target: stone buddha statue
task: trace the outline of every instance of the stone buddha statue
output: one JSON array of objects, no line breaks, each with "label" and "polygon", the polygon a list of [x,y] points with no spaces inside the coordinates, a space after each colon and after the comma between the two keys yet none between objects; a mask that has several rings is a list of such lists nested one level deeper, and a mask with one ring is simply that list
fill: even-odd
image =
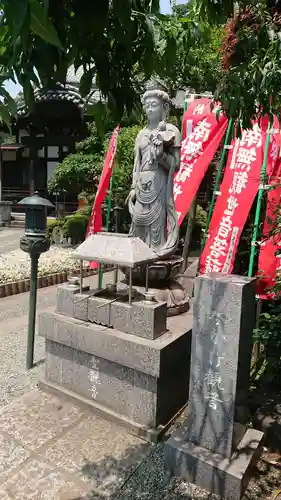
[{"label": "stone buddha statue", "polygon": [[[168,94],[164,90],[157,88],[149,89],[145,93],[142,100],[148,121],[146,126],[137,136],[135,147],[135,154],[131,188],[128,198],[128,204],[131,220],[130,236],[138,237],[154,250],[160,260],[149,265],[149,287],[157,301],[167,303],[169,315],[179,314],[186,311],[189,306],[189,297],[176,278],[181,270],[183,260],[181,256],[175,254],[179,240],[179,233],[178,220],[174,202],[173,190],[175,173],[180,165],[180,150],[181,136],[179,130],[173,125],[166,122],[166,118],[170,102]],[[133,269],[133,278],[134,284],[139,286],[140,292],[145,281],[145,268],[141,267]]]},{"label": "stone buddha statue", "polygon": [[181,136],[179,130],[173,125],[165,121],[169,106],[169,96],[164,90],[153,89],[145,92],[142,100],[148,121],[147,125],[138,135],[136,140],[132,187],[128,199],[128,205],[132,220],[130,235],[138,237],[154,250],[161,260],[173,255],[177,247],[179,236],[178,224],[173,195],[173,182],[175,171],[179,168],[180,158],[180,146]]}]

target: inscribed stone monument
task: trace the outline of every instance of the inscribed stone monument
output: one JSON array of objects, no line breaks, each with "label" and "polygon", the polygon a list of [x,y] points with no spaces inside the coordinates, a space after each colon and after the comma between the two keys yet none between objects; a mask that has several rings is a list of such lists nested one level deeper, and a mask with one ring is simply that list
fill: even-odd
[{"label": "inscribed stone monument", "polygon": [[239,276],[225,276],[218,273],[212,273],[207,276],[201,276],[196,279],[193,319],[190,388],[188,416],[182,428],[175,433],[165,445],[165,464],[172,474],[178,475],[228,500],[240,500],[247,483],[249,468],[256,460],[261,449],[262,433],[246,428],[250,368],[252,345],[252,335],[255,324],[255,280]]}]

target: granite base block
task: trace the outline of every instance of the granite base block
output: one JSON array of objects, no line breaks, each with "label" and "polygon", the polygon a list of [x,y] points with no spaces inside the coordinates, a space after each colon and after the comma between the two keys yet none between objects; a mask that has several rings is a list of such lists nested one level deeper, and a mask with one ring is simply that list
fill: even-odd
[{"label": "granite base block", "polygon": [[162,335],[167,329],[167,304],[154,302],[150,303],[145,301],[137,301],[132,303],[131,320],[131,333],[142,337],[151,339],[155,339]]},{"label": "granite base block", "polygon": [[39,335],[44,336],[46,340],[46,381],[58,385],[102,406],[139,425],[154,429],[167,424],[182,407],[187,403],[189,390],[189,363],[191,336],[190,326],[191,318],[186,315],[186,330],[170,331],[155,340],[149,340],[97,325],[87,323],[55,313],[44,313],[39,316]]},{"label": "granite base block", "polygon": [[165,468],[172,476],[176,476],[221,497],[225,500],[241,500],[250,480],[252,470],[262,453],[264,436],[262,432],[249,428],[231,458],[225,458],[218,454],[210,451],[187,440],[187,428],[183,426],[172,435],[172,437],[165,443],[164,450]]},{"label": "granite base block", "polygon": [[73,310],[74,312],[73,316],[77,319],[84,321],[88,321],[88,303],[90,294],[84,293],[82,294],[79,293],[75,294]]},{"label": "granite base block", "polygon": [[98,290],[89,292],[89,287],[84,287],[82,295],[80,292],[80,287],[68,283],[58,287],[57,300],[57,312],[67,316],[104,326],[112,327],[123,332],[154,340],[167,331],[167,307],[166,303],[149,302],[142,300],[136,300],[129,306],[127,293],[124,292],[124,297],[119,297],[117,300],[105,290],[100,291]]},{"label": "granite base block", "polygon": [[[58,286],[57,291],[57,311],[61,314],[71,317],[74,317],[74,302],[75,304],[77,294],[79,294],[80,290],[80,286],[72,285],[68,283],[63,284]],[[89,286],[83,286],[83,292],[89,292]]]},{"label": "granite base block", "polygon": [[88,299],[88,316],[87,320],[94,323],[108,327],[112,326],[111,321],[111,309],[113,304],[105,298],[97,296],[93,296]]}]

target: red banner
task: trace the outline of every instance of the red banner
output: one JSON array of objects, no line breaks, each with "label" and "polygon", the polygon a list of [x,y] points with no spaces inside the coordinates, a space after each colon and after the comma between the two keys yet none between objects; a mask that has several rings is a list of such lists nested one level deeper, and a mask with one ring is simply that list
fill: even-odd
[{"label": "red banner", "polygon": [[[107,194],[108,189],[110,184],[110,180],[114,163],[117,148],[120,125],[118,125],[114,131],[110,140],[109,147],[105,160],[103,169],[99,183],[90,218],[88,223],[87,232],[87,237],[98,232],[102,231],[102,204]],[[92,269],[94,269],[98,266],[96,262],[90,262],[89,264]]]},{"label": "red banner", "polygon": [[99,183],[90,218],[88,224],[87,233],[87,237],[98,232],[102,231],[102,204],[107,194],[108,189],[110,184],[110,180],[114,163],[117,148],[118,136],[120,128],[119,124],[114,131],[110,140],[109,147],[105,160],[103,169]]},{"label": "red banner", "polygon": [[[240,237],[250,210],[258,191],[262,167],[268,120],[264,118],[260,129],[257,123],[253,124],[253,129],[244,131],[241,138],[233,141],[220,191],[220,195],[217,200],[211,221],[206,245],[200,259],[200,273],[219,272],[231,274]],[[267,166],[267,173],[271,175],[273,167],[273,150],[276,146],[275,141],[271,141]]]},{"label": "red banner", "polygon": [[211,99],[204,98],[193,101],[184,115],[182,132],[183,138],[181,150],[181,162],[179,171],[175,174],[174,183],[174,194],[175,206],[178,216],[178,223],[180,226],[188,211],[193,200],[198,190],[205,173],[213,158],[225,133],[227,126],[227,118],[221,114],[217,120],[216,114],[218,109],[216,105],[211,112]]},{"label": "red banner", "polygon": [[[264,240],[261,245],[260,250],[258,266],[259,271],[258,271],[257,292],[261,298],[265,300],[274,297],[271,288],[274,287],[277,268],[280,266],[280,259],[276,255],[277,250],[280,250],[280,235],[269,236],[272,234],[272,230],[277,224],[277,211],[280,206],[281,194],[281,161],[279,156],[274,172],[268,184],[272,186],[268,193],[266,213],[263,231]],[[279,152],[278,144],[277,146],[277,152]],[[275,154],[274,149],[273,152]]]}]

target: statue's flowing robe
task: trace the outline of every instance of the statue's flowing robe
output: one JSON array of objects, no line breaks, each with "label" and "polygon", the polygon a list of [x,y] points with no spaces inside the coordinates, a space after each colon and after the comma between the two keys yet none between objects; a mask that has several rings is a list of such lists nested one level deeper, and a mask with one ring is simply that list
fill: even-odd
[{"label": "statue's flowing robe", "polygon": [[[151,149],[153,146],[150,141],[151,133],[148,129],[143,129],[138,136],[136,143],[135,162],[133,174],[133,185],[136,195],[135,203],[129,200],[129,208],[132,219],[130,234],[132,236],[137,236],[141,239],[161,257],[164,257],[172,253],[176,249],[179,234],[177,220],[177,216],[174,205],[173,192],[173,181],[175,169],[178,167],[178,159],[169,154],[169,160],[166,165],[158,163],[157,160],[152,160],[154,156]],[[172,124],[167,124],[167,128],[171,128],[175,133],[175,139],[179,144],[179,131]]]}]

